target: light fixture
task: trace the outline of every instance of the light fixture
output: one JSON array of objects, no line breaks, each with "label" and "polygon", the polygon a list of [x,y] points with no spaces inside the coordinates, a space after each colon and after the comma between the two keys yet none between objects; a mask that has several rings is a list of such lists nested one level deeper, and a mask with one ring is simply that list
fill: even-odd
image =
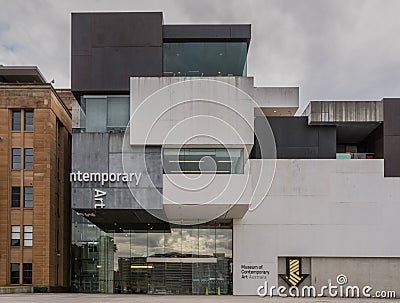
[{"label": "light fixture", "polygon": [[232,160],[219,160],[216,162],[225,163],[232,163]]},{"label": "light fixture", "polygon": [[145,265],[133,264],[129,267],[132,269],[152,269],[155,267],[152,265]]},{"label": "light fixture", "polygon": [[97,265],[96,268],[100,269],[101,267],[102,269],[102,265]]},{"label": "light fixture", "polygon": [[272,112],[277,113],[277,111],[275,110]]}]

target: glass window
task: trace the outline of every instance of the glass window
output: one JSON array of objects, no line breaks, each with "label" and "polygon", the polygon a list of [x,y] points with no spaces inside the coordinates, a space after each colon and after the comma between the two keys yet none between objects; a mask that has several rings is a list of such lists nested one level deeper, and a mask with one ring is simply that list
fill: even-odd
[{"label": "glass window", "polygon": [[12,151],[12,169],[20,169],[21,167],[21,149],[19,148],[13,148]]},{"label": "glass window", "polygon": [[122,96],[118,97],[114,96],[113,97],[109,96],[108,101],[107,107],[108,105],[107,122],[107,129],[109,130],[116,129],[120,129],[125,130],[128,124],[130,116],[130,106],[129,104],[130,100],[128,96]]},{"label": "glass window", "polygon": [[163,164],[164,172],[168,174],[197,174],[202,173],[209,174],[213,173],[222,174],[243,174],[244,161],[243,158],[243,149],[222,149],[163,149]]},{"label": "glass window", "polygon": [[32,263],[23,263],[23,284],[32,284]]},{"label": "glass window", "polygon": [[15,131],[20,131],[21,129],[21,111],[12,111],[12,130]]},{"label": "glass window", "polygon": [[20,207],[20,200],[21,196],[20,191],[20,187],[12,187],[12,207]]},{"label": "glass window", "polygon": [[32,208],[33,206],[33,187],[29,186],[30,187],[24,187],[24,207],[27,208]]},{"label": "glass window", "polygon": [[11,246],[20,246],[20,226],[16,225],[12,225],[14,226],[11,226]]},{"label": "glass window", "polygon": [[25,110],[24,113],[24,119],[25,117],[24,126],[24,130],[27,131],[33,131],[34,129],[34,123],[33,114],[33,110]]},{"label": "glass window", "polygon": [[24,153],[24,168],[27,169],[33,169],[33,149],[31,148],[25,148]]},{"label": "glass window", "polygon": [[163,55],[164,76],[246,76],[247,42],[185,42],[183,43],[164,43],[163,47],[164,57]]},{"label": "glass window", "polygon": [[24,225],[24,246],[32,246],[32,239],[33,231],[33,227],[28,225]]},{"label": "glass window", "polygon": [[19,278],[20,272],[19,274],[20,264],[16,263],[11,263],[10,270],[10,283],[13,284],[19,284]]},{"label": "glass window", "polygon": [[107,97],[103,97],[89,97],[85,98],[86,102],[86,132],[107,132],[106,126],[107,116]]}]

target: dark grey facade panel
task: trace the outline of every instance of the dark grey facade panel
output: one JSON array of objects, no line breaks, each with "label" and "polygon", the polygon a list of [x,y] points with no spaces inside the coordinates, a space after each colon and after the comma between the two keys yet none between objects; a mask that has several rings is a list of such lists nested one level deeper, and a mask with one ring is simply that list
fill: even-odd
[{"label": "dark grey facade panel", "polygon": [[91,55],[92,42],[91,35],[92,26],[91,25],[92,18],[91,14],[80,14],[72,13],[71,20],[71,56],[80,55]]},{"label": "dark grey facade panel", "polygon": [[[107,194],[103,197],[105,205],[104,209],[139,209],[162,210],[162,176],[161,147],[153,147],[149,149],[145,149],[137,147],[132,147],[127,143],[122,150],[123,133],[114,134],[104,133],[75,133],[73,137],[72,146],[72,173],[105,173],[109,174],[128,173],[133,173],[140,174],[140,181],[137,185],[134,178],[131,183],[131,188],[128,187],[126,182],[119,181],[113,182],[81,182],[77,180],[72,182],[72,208],[78,210],[86,210],[95,208],[95,199],[96,189],[106,193]],[[115,144],[119,149],[112,148],[111,144]]]},{"label": "dark grey facade panel", "polygon": [[91,67],[92,81],[91,90],[100,91],[106,90],[117,91],[124,91],[129,92],[129,85],[130,77],[135,76],[153,76],[162,74],[162,47],[125,47],[121,48],[117,47],[109,47],[107,48],[95,48],[92,50]]},{"label": "dark grey facade panel", "polygon": [[[308,126],[307,117],[267,117],[272,130],[276,147],[276,157],[279,159],[334,159],[336,156],[336,126]],[[270,157],[261,155],[260,141],[256,138],[262,136],[263,132],[268,132],[265,128],[265,126],[261,121],[265,118],[261,117],[256,117],[255,124],[255,131],[257,135],[255,137],[255,144],[251,156],[253,158],[268,158]],[[263,144],[270,144],[268,140],[263,140]],[[268,145],[264,146],[268,150]],[[260,129],[261,126],[265,129]]]},{"label": "dark grey facade panel", "polygon": [[336,157],[336,144],[337,146],[336,139],[336,127],[334,126],[321,126],[319,127],[318,128],[318,154],[319,158],[335,159]]},{"label": "dark grey facade panel", "polygon": [[86,93],[129,93],[129,76],[162,76],[162,47],[163,43],[162,34],[162,13],[152,12],[150,13],[73,13],[71,29],[72,33],[71,44],[71,88],[76,97]]},{"label": "dark grey facade panel", "polygon": [[400,98],[383,98],[384,106],[384,165],[385,177],[400,177]]},{"label": "dark grey facade panel", "polygon": [[126,12],[124,13],[96,13],[92,15],[92,47],[98,48],[107,47],[137,47],[141,46],[154,47],[162,47],[162,13],[152,12],[153,13],[133,12]]},{"label": "dark grey facade panel", "polygon": [[187,41],[185,42],[196,41],[208,42],[215,41],[230,41],[234,42],[235,41],[239,42],[240,41],[250,43],[251,35],[251,25],[249,24],[216,25],[208,25],[163,25],[163,36],[164,42],[170,42]]}]

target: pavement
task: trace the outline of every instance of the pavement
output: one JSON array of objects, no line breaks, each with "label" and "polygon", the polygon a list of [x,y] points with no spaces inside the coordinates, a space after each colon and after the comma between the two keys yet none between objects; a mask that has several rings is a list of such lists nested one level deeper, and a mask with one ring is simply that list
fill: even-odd
[{"label": "pavement", "polygon": [[366,303],[384,303],[389,302],[400,303],[400,299],[364,299],[360,298],[356,299],[340,298],[292,298],[268,297],[262,298],[255,296],[194,296],[150,295],[120,295],[114,294],[110,295],[104,294],[82,294],[74,293],[62,294],[59,293],[55,294],[24,294],[0,295],[0,303],[28,303],[32,302],[49,303],[92,303],[105,302],[110,303],[114,302],[147,303],[211,303],[215,302],[228,303],[245,303],[256,302],[279,303]]}]

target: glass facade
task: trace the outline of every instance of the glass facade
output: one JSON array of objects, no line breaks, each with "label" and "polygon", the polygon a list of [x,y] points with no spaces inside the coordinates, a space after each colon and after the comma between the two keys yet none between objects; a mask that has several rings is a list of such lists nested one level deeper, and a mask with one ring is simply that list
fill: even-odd
[{"label": "glass facade", "polygon": [[129,96],[122,95],[120,96],[83,96],[81,99],[80,124],[80,131],[89,133],[98,132],[102,133],[107,132],[124,132],[130,120],[130,113]]},{"label": "glass facade", "polygon": [[247,42],[184,42],[182,43],[164,43],[163,48],[163,66],[164,76],[195,76],[199,77],[206,76],[247,76],[246,68],[247,46]]},{"label": "glass facade", "polygon": [[219,174],[243,174],[244,168],[243,149],[207,148],[209,149],[199,148],[184,148],[180,149],[163,149],[163,163],[164,173],[169,174],[196,174],[203,173],[210,174],[214,173]]},{"label": "glass facade", "polygon": [[72,274],[72,283],[74,292],[129,293],[162,294],[232,294],[232,220],[213,221],[206,224],[187,226],[171,225],[169,230],[118,230],[106,231],[102,230],[84,217],[73,211]]}]

